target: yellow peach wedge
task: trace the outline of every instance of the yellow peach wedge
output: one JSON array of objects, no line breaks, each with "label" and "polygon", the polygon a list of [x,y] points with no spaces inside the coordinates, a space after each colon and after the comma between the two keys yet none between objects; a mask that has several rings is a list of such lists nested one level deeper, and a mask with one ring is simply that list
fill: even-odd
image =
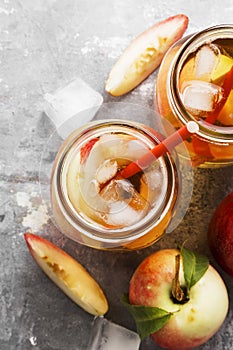
[{"label": "yellow peach wedge", "polygon": [[31,253],[36,262],[49,278],[69,297],[77,304],[90,314],[102,316],[108,311],[108,303],[102,290],[98,284],[90,275],[82,265],[61,249],[52,243],[45,239],[36,235],[29,233],[25,233],[24,237]]},{"label": "yellow peach wedge", "polygon": [[155,70],[160,64],[165,54],[172,44],[182,37],[188,25],[188,17],[182,14],[178,14],[159,22],[136,37],[123,53],[112,69],[107,80],[105,88],[107,92],[114,96],[119,96],[129,92],[137,86]]}]

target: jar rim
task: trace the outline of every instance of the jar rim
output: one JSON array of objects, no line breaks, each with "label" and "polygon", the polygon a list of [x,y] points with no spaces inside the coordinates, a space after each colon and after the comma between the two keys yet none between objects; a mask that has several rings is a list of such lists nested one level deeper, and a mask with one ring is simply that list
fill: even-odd
[{"label": "jar rim", "polygon": [[102,226],[95,227],[94,223],[89,222],[83,219],[80,215],[76,215],[69,205],[61,187],[61,171],[64,166],[65,158],[67,154],[74,144],[76,140],[82,136],[88,137],[88,132],[101,127],[116,126],[121,128],[130,127],[135,129],[139,132],[144,133],[144,135],[154,141],[159,142],[159,141],[154,134],[144,127],[144,125],[139,123],[126,120],[125,121],[114,119],[108,120],[100,120],[89,123],[87,127],[82,129],[77,133],[73,133],[71,140],[67,143],[65,148],[60,155],[54,174],[55,190],[60,209],[68,222],[85,236],[98,241],[108,243],[118,242],[123,243],[132,241],[143,236],[153,228],[155,221],[160,222],[168,212],[174,197],[176,191],[177,175],[176,167],[171,155],[167,154],[160,159],[166,167],[167,181],[164,203],[161,203],[160,207],[150,215],[146,214],[145,217],[136,223],[122,229],[114,229],[110,231]]},{"label": "jar rim", "polygon": [[170,89],[167,87],[168,98],[173,111],[179,120],[185,124],[189,121],[193,120],[199,123],[199,130],[196,135],[201,138],[215,143],[226,144],[233,144],[233,126],[221,126],[208,123],[201,119],[198,122],[193,115],[186,110],[180,95],[179,88],[179,78],[181,70],[185,61],[190,54],[190,53],[194,52],[201,46],[206,43],[210,43],[218,39],[229,38],[233,40],[233,25],[229,24],[223,24],[210,27],[202,30],[187,37],[187,40],[184,41],[174,56],[173,60],[168,72],[168,85]]}]

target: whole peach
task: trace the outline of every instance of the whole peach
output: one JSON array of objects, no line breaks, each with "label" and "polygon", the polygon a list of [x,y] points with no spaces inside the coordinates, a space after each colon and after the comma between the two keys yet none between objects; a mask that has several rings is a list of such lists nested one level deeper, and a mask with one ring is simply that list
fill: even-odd
[{"label": "whole peach", "polygon": [[[228,309],[228,294],[224,283],[222,279],[215,269],[210,264],[204,275],[200,278],[198,282],[191,287],[189,292],[187,301],[182,304],[175,300],[172,296],[172,286],[175,275],[175,258],[179,251],[175,249],[165,249],[154,253],[146,258],[139,266],[131,278],[129,292],[129,300],[131,305],[142,305],[160,308],[173,313],[171,317],[163,327],[151,335],[152,339],[160,346],[165,349],[178,350],[191,349],[205,343],[209,338],[215,334],[225,319]],[[182,258],[181,261],[179,279],[181,287],[185,285],[182,263]]]}]

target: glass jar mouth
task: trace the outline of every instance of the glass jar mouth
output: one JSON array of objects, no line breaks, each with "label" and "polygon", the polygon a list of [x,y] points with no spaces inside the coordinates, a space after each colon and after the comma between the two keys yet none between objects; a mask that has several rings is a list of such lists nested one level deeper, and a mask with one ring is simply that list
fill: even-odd
[{"label": "glass jar mouth", "polygon": [[179,79],[182,68],[189,55],[195,52],[198,48],[204,44],[209,44],[218,39],[233,39],[233,25],[226,25],[224,24],[211,27],[189,36],[185,42],[180,47],[174,57],[168,73],[168,85],[167,92],[170,105],[174,113],[182,123],[186,124],[188,121],[193,120],[199,123],[199,130],[196,134],[201,138],[211,142],[223,144],[233,144],[233,126],[221,126],[208,123],[203,119],[197,120],[192,114],[188,112],[183,103],[179,89]]},{"label": "glass jar mouth", "polygon": [[107,121],[105,120],[90,123],[86,128],[76,134],[74,133],[72,138],[69,143],[67,143],[61,155],[56,169],[54,175],[57,201],[62,212],[67,221],[81,233],[86,236],[97,241],[108,243],[125,242],[130,242],[144,235],[152,229],[156,222],[160,222],[168,212],[174,197],[176,189],[176,177],[177,177],[175,165],[171,156],[167,154],[158,161],[164,169],[164,174],[166,177],[166,189],[164,197],[159,206],[152,209],[139,221],[134,224],[120,228],[106,228],[102,225],[98,225],[93,221],[79,214],[74,208],[69,199],[64,181],[67,171],[69,160],[67,155],[71,154],[72,148],[79,139],[83,138],[83,141],[88,140],[89,134],[89,130],[94,131],[99,135],[106,133],[106,129],[115,130],[121,131],[125,128],[129,131],[130,127],[133,131],[133,135],[143,135],[149,139],[150,143],[158,143],[159,139],[141,124],[129,121],[115,120],[112,119]]}]

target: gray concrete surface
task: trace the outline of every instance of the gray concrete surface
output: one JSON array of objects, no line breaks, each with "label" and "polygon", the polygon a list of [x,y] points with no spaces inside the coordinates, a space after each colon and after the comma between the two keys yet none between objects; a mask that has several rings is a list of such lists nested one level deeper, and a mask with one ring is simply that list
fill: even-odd
[{"label": "gray concrete surface", "polygon": [[[131,317],[120,301],[122,293],[127,291],[129,280],[136,266],[150,253],[161,248],[173,247],[178,242],[188,239],[187,246],[208,255],[226,282],[230,297],[230,307],[228,316],[220,331],[207,343],[199,348],[203,350],[233,350],[233,292],[233,279],[223,273],[213,260],[208,249],[206,235],[209,221],[215,208],[222,198],[233,190],[233,167],[211,170],[194,170],[194,193],[187,213],[181,224],[170,234],[153,246],[142,251],[129,253],[104,252],[96,251],[73,242],[61,234],[51,222],[47,205],[41,198],[39,182],[40,161],[44,147],[54,128],[43,111],[43,97],[44,93],[53,91],[78,76],[82,78],[103,95],[105,102],[118,101],[133,102],[152,107],[156,72],[131,93],[121,98],[112,98],[104,92],[104,84],[112,65],[131,39],[157,21],[174,14],[185,13],[191,18],[188,33],[215,24],[233,21],[233,6],[231,0],[194,1],[132,0],[62,0],[0,0],[0,170],[0,228],[1,232],[0,257],[0,350],[86,350],[92,318],[70,300],[54,285],[50,282],[33,261],[24,242],[23,234],[26,230],[30,230],[49,239],[61,247],[81,262],[103,287],[109,301],[110,308],[106,318],[134,330],[135,326]],[[42,168],[42,193],[49,193],[47,167]],[[160,349],[147,338],[141,345],[141,350]],[[48,169],[52,163],[56,150],[56,145],[50,151],[47,158]]]}]

